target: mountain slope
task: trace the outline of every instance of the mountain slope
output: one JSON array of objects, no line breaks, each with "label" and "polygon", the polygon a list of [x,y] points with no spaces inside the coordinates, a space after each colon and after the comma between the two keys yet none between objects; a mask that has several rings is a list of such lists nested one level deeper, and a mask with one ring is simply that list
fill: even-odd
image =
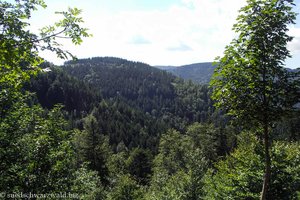
[{"label": "mountain slope", "polygon": [[[208,84],[212,75],[213,75],[216,66],[214,66],[212,62],[205,62],[203,63],[198,63],[180,66],[177,67],[173,66],[155,66],[156,68],[164,70],[172,73],[172,74],[184,79],[185,80],[191,80],[196,83],[204,84]],[[294,73],[294,74],[299,73],[299,68],[297,69],[292,69],[286,68],[289,72]]]},{"label": "mountain slope", "polygon": [[[65,72],[92,85],[100,90],[104,99],[121,99],[131,106],[159,118],[167,113],[185,118],[187,112],[182,110],[187,110],[200,111],[204,108],[200,108],[198,98],[205,99],[205,102],[208,103],[208,99],[206,94],[208,91],[206,87],[192,85],[188,85],[181,79],[179,79],[175,76],[146,64],[138,62],[133,62],[118,58],[107,57],[101,58],[97,58],[85,59],[66,63],[63,68]],[[190,103],[195,101],[194,105],[188,105],[182,101],[190,97]],[[192,94],[186,94],[183,88],[188,87],[191,89],[185,88]],[[196,117],[192,116],[191,119]]]},{"label": "mountain slope", "polygon": [[176,68],[175,66],[154,66],[154,67],[159,69],[168,71],[172,70]]},{"label": "mountain slope", "polygon": [[195,82],[196,83],[205,84],[209,83],[211,77],[214,71],[215,67],[211,62],[206,62],[204,63],[198,63],[176,67],[168,66],[158,66],[158,68],[165,70],[172,73],[173,74],[186,80],[191,80]]},{"label": "mountain slope", "polygon": [[[47,107],[52,106],[48,102],[62,103],[68,111],[76,114],[80,111],[82,117],[88,115],[92,115],[96,122],[93,126],[96,126],[99,134],[104,134],[109,136],[110,143],[115,149],[122,144],[129,148],[140,147],[155,149],[161,134],[165,133],[168,129],[173,128],[183,132],[187,125],[197,122],[206,122],[213,111],[207,86],[203,86],[187,82],[165,71],[155,68],[143,63],[133,62],[117,58],[105,57],[103,58],[93,58],[67,62],[60,69],[59,73],[53,69],[49,72],[40,74],[37,79],[32,82],[32,91],[36,92],[41,104]],[[82,99],[82,103],[78,104],[72,104],[72,99]],[[71,90],[67,88],[75,88]],[[86,107],[90,109],[82,109]]]}]

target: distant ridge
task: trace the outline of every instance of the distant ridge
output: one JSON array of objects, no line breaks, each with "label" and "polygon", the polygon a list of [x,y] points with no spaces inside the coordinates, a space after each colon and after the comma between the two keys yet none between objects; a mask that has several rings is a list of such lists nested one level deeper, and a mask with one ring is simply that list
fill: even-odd
[{"label": "distant ridge", "polygon": [[208,84],[212,75],[214,71],[215,67],[212,62],[205,62],[203,63],[198,63],[180,66],[179,67],[171,66],[154,66],[156,67],[163,70],[170,72],[173,74],[186,80],[191,80],[194,82],[202,84]]},{"label": "distant ridge", "polygon": [[[216,67],[217,66],[214,66],[212,62],[204,62],[202,63],[198,63],[186,65],[178,66],[153,66],[155,67],[169,72],[185,80],[190,80],[194,82],[195,83],[203,84],[207,84],[209,83],[212,76]],[[296,73],[300,73],[300,68],[294,69],[286,68],[288,72]]]},{"label": "distant ridge", "polygon": [[154,66],[154,67],[159,69],[168,71],[172,70],[176,68],[175,66]]}]

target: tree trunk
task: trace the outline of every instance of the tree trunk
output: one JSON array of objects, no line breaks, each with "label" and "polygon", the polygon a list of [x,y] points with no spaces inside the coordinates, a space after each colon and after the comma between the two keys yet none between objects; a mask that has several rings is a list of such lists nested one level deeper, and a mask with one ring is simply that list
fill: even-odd
[{"label": "tree trunk", "polygon": [[270,187],[271,169],[270,149],[269,135],[268,124],[269,123],[265,123],[264,126],[264,140],[265,158],[265,172],[264,177],[262,191],[260,200],[267,200],[268,198],[268,192]]}]

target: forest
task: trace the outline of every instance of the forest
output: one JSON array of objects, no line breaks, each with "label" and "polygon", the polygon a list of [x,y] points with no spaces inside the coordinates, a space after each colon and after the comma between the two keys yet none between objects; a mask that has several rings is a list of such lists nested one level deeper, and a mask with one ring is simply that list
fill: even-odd
[{"label": "forest", "polygon": [[292,70],[285,69],[284,60],[290,55],[286,45],[292,39],[287,33],[287,25],[294,22],[296,15],[292,10],[293,1],[283,0],[262,1],[258,0],[247,0],[248,5],[242,8],[233,29],[239,35],[225,49],[223,56],[216,59],[214,73],[207,84],[207,74],[196,78],[196,82],[185,80],[167,71],[142,63],[114,57],[98,57],[68,60],[61,67],[43,60],[39,55],[41,49],[56,53],[58,57],[67,58],[74,57],[71,53],[62,49],[55,39],[66,37],[76,44],[82,43],[84,37],[92,36],[86,28],[82,28],[83,23],[80,10],[75,8],[61,13],[64,19],[52,26],[48,26],[41,30],[41,35],[36,35],[27,30],[30,24],[25,21],[37,7],[46,7],[45,2],[24,0],[13,3],[0,1],[0,139],[0,199],[45,199],[75,199],[130,200],[267,199],[273,200],[300,199],[300,68]]}]

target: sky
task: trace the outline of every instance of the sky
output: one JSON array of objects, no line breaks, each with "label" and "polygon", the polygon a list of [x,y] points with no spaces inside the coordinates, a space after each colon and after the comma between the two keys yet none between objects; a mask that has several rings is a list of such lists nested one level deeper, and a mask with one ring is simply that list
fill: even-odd
[{"label": "sky", "polygon": [[[65,49],[69,50],[79,58],[85,58],[103,56],[109,56],[118,57],[134,61],[138,61],[153,65],[168,65],[177,66],[194,63],[203,62],[211,62],[218,56],[222,56],[226,45],[228,45],[235,36],[232,27],[235,22],[240,8],[246,4],[246,0],[83,0],[44,0],[48,6],[46,9],[41,9],[32,15],[31,24],[33,30],[37,30],[43,26],[51,24],[60,19],[60,16],[55,14],[55,11],[63,11],[68,9],[68,7],[76,7],[82,10],[82,16],[85,22],[82,26],[88,28],[93,37],[84,39],[83,43],[79,46],[73,45],[67,41],[61,41]],[[295,38],[288,46],[293,58],[287,60],[286,65],[290,68],[295,68],[300,67],[300,16],[298,16],[295,25],[289,25],[290,30],[289,34]],[[65,61],[56,58],[55,55],[48,52],[43,52],[42,56],[46,59],[56,64],[61,64]],[[300,13],[300,4],[296,3],[295,12]]]}]

